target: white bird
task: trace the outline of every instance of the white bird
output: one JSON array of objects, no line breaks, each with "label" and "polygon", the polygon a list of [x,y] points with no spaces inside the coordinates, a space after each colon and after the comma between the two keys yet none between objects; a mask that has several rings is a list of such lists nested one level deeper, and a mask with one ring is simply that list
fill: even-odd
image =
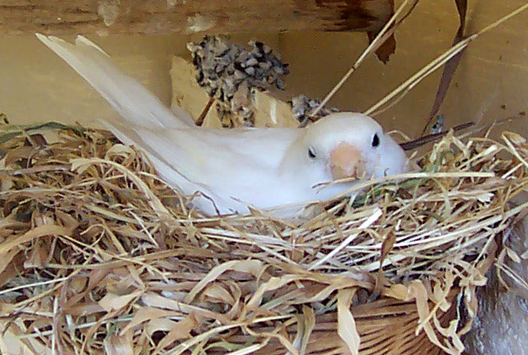
[{"label": "white bird", "polygon": [[[360,113],[339,113],[328,116],[305,128],[254,128],[212,129],[195,126],[191,117],[181,109],[170,110],[137,81],[119,71],[107,54],[96,45],[80,35],[72,45],[62,39],[36,34],[40,40],[63,59],[112,105],[121,117],[104,123],[123,143],[141,148],[147,154],[158,174],[172,187],[187,195],[199,193],[193,204],[207,215],[237,213],[244,214],[249,212],[249,207],[270,211],[282,217],[291,217],[311,202],[328,200],[352,187],[355,182],[324,184],[335,180],[350,177],[362,178],[381,177],[387,174],[398,174],[405,171],[407,159],[403,150],[382,128],[374,119]],[[281,210],[280,206],[290,206]]]}]

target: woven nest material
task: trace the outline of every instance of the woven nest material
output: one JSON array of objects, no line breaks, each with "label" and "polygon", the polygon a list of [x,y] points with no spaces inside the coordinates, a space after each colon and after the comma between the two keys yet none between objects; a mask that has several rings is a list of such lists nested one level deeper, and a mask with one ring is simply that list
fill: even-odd
[{"label": "woven nest material", "polygon": [[[48,136],[53,125],[21,131],[5,125],[0,147],[2,153],[0,209],[0,309],[0,346],[3,353],[120,354],[354,354],[459,354],[463,349],[460,336],[467,331],[476,308],[475,287],[485,283],[484,274],[492,263],[498,238],[508,230],[525,205],[509,208],[507,202],[524,189],[528,181],[528,146],[520,136],[505,132],[500,142],[482,138],[461,140],[450,134],[416,162],[424,171],[366,184],[357,199],[342,198],[327,204],[325,211],[308,220],[295,223],[274,219],[256,211],[250,216],[205,217],[192,209],[192,197],[179,196],[156,177],[155,172],[135,149],[118,144],[108,132],[64,127],[53,130],[53,144]],[[463,305],[469,317],[459,315]]]}]

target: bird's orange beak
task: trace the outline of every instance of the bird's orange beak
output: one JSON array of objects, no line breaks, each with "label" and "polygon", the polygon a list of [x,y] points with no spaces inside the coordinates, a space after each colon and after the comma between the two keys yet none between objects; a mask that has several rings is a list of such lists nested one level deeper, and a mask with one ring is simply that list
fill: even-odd
[{"label": "bird's orange beak", "polygon": [[334,180],[353,177],[356,178],[362,177],[365,171],[365,166],[363,161],[361,152],[357,148],[350,144],[342,143],[333,150],[330,155],[330,166],[332,175]]}]

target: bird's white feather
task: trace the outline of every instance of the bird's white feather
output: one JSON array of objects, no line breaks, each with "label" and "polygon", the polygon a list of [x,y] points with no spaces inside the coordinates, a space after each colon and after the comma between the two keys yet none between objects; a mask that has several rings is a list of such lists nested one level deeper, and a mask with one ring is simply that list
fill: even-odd
[{"label": "bird's white feather", "polygon": [[115,110],[133,124],[148,127],[173,128],[183,128],[193,124],[192,118],[181,109],[177,109],[173,112],[162,104],[159,100],[142,85],[132,78],[122,73],[103,50],[83,36],[78,36],[74,45],[56,37],[50,37],[40,34],[36,34],[37,38],[63,59],[81,76],[92,85],[95,90],[111,104]]},{"label": "bird's white feather", "polygon": [[[405,169],[405,153],[388,135],[384,134],[379,124],[369,117],[355,113],[344,113],[332,115],[305,129],[275,128],[258,129],[244,128],[221,130],[196,127],[189,116],[181,110],[173,113],[139,83],[118,70],[104,51],[84,37],[78,37],[74,45],[57,38],[37,35],[39,39],[62,58],[85,79],[114,107],[121,117],[107,122],[107,126],[123,143],[138,146],[147,154],[160,176],[173,187],[188,195],[198,192],[200,196],[195,200],[196,206],[206,213],[247,213],[249,206],[264,209],[275,209],[282,205],[297,206],[285,210],[288,217],[309,202],[328,199],[350,187],[352,183],[334,185],[322,188],[314,187],[332,179],[327,160],[332,149],[343,142],[354,145],[363,155],[369,174],[376,176],[399,173]],[[318,160],[314,161],[307,154],[309,147],[317,147],[320,154]],[[381,146],[371,147],[373,134],[381,135]]]}]

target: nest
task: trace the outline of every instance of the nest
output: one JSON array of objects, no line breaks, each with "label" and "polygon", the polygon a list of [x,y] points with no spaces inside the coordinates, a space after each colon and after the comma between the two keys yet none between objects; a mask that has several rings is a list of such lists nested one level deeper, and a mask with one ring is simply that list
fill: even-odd
[{"label": "nest", "polygon": [[460,337],[469,329],[476,308],[475,287],[485,284],[484,274],[493,262],[496,248],[526,204],[511,207],[508,203],[528,184],[528,147],[519,135],[504,132],[501,142],[483,138],[460,139],[451,134],[435,145],[432,151],[415,160],[423,171],[366,183],[357,198],[341,198],[324,205],[324,211],[311,219],[294,223],[275,219],[255,210],[251,216],[206,217],[192,209],[192,196],[179,196],[165,185],[138,151],[118,143],[107,131],[46,125],[22,130],[5,125],[0,147],[3,156],[1,169],[0,304],[2,311],[0,341],[1,353],[122,354],[390,354],[460,354],[463,348]]}]

